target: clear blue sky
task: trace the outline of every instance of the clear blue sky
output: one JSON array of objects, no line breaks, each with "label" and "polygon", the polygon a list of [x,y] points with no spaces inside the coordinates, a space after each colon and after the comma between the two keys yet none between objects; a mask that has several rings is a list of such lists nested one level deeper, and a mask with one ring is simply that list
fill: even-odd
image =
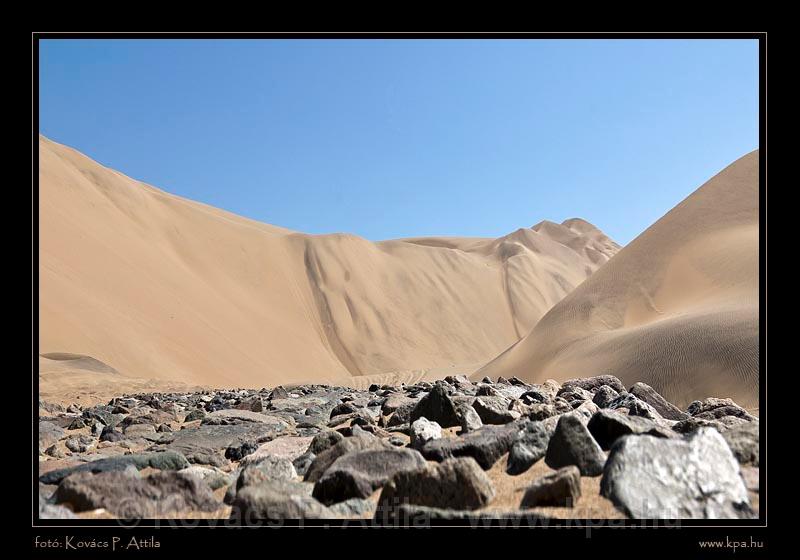
[{"label": "clear blue sky", "polygon": [[170,192],[266,222],[309,233],[351,232],[374,240],[425,235],[499,236],[546,219],[586,218],[622,244],[627,243],[723,167],[758,146],[758,46],[755,40],[588,40],[207,40],[45,40],[40,43],[40,132],[126,174]]}]

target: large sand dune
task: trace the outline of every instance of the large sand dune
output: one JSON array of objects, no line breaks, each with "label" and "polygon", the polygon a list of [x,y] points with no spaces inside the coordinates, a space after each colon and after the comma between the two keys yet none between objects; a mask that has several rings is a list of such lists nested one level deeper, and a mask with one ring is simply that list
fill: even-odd
[{"label": "large sand dune", "polygon": [[[253,221],[160,191],[102,166],[70,148],[40,137],[39,304],[40,353],[72,353],[97,359],[119,373],[98,372],[111,383],[117,376],[219,386],[262,386],[311,381],[356,385],[378,379],[415,379],[427,372],[472,371],[529,332],[542,315],[616,253],[619,247],[588,222],[572,220],[559,224],[545,222],[498,239],[452,238],[418,238],[374,243],[352,235],[307,235]],[[50,379],[64,369],[51,358],[43,357]],[[86,360],[79,364],[82,378],[94,379]]]},{"label": "large sand dune", "polygon": [[551,309],[522,340],[475,373],[473,377],[504,375],[537,381],[612,373],[629,385],[641,380],[651,385],[672,402],[683,404],[709,395],[728,396],[747,406],[758,407],[759,304],[758,151],[742,157],[702,186],[623,249],[604,266]]}]

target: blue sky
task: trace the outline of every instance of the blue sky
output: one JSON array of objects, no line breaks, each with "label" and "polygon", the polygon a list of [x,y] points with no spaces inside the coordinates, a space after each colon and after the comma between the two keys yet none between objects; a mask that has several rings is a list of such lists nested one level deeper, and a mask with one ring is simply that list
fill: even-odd
[{"label": "blue sky", "polygon": [[40,132],[130,176],[176,194],[266,222],[309,233],[351,232],[373,240],[426,235],[499,236],[543,220],[588,219],[620,243],[627,243],[723,167],[758,146],[758,46],[755,40],[697,40],[45,40],[40,43]]}]

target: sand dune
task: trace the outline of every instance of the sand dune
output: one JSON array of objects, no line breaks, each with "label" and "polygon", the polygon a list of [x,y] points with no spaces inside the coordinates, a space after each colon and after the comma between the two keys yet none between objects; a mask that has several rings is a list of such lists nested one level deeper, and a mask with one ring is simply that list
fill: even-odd
[{"label": "sand dune", "polygon": [[643,380],[658,390],[669,400],[679,405],[709,395],[729,396],[750,408],[758,405],[759,302],[758,151],[742,157],[702,186],[623,249],[604,266],[551,309],[524,338],[472,376],[515,375],[528,380],[563,379],[611,372],[628,384]]},{"label": "sand dune", "polygon": [[[616,253],[619,247],[588,222],[573,219],[561,224],[545,222],[498,239],[452,238],[419,238],[374,243],[350,234],[308,235],[265,224],[171,195],[106,168],[71,149],[40,136],[39,272],[40,353],[77,353],[106,363],[119,377],[222,386],[263,386],[312,381],[355,385],[376,379],[413,379],[484,363],[528,332],[544,313]],[[44,357],[47,368],[54,369],[54,360]]]}]

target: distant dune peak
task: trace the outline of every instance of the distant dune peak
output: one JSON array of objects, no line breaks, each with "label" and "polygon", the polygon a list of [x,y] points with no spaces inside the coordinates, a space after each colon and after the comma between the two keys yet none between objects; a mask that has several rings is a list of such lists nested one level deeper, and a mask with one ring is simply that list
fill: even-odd
[{"label": "distant dune peak", "polygon": [[456,367],[478,367],[521,338],[552,307],[615,254],[619,247],[594,227],[553,224],[544,231],[523,228],[501,238],[434,237],[373,242],[351,234],[308,235],[265,224],[169,194],[104,167],[76,151],[40,136],[39,148],[40,216],[40,351],[82,354],[108,364],[125,376],[221,386],[263,386],[310,381],[355,385],[370,378],[408,378]]},{"label": "distant dune peak", "polygon": [[[757,150],[744,156],[721,171],[616,254],[609,262],[552,307],[525,337],[474,374],[475,379],[487,375],[517,376],[536,382],[611,373],[630,385],[640,380],[651,385],[671,401],[683,404],[710,394],[723,395],[750,406],[757,406],[759,375],[758,239],[759,159]],[[589,231],[583,223],[574,219],[563,222],[570,230]],[[553,225],[544,221],[537,230],[561,234]]]}]

